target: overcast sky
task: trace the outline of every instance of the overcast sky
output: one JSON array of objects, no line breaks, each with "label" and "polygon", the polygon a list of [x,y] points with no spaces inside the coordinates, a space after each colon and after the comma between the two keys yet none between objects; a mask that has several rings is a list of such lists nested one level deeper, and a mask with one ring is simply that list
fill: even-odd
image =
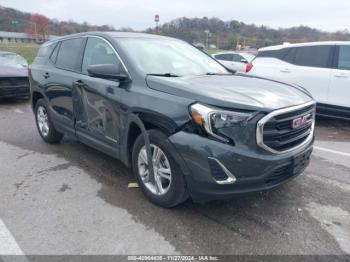
[{"label": "overcast sky", "polygon": [[100,25],[105,24],[112,25],[116,28],[125,27],[129,27],[139,30],[154,26],[154,15],[159,14],[161,23],[167,22],[175,18],[186,16],[187,17],[217,17],[225,21],[235,19],[247,23],[254,23],[260,25],[266,25],[275,28],[297,26],[302,24],[320,29],[326,31],[332,31],[350,29],[350,0],[249,0],[212,0],[208,1],[202,0],[93,0],[95,1],[84,0],[0,0],[0,5],[16,8],[22,11],[40,13],[45,15],[50,18],[56,18],[60,20],[73,20],[79,22],[87,21],[88,23]]}]

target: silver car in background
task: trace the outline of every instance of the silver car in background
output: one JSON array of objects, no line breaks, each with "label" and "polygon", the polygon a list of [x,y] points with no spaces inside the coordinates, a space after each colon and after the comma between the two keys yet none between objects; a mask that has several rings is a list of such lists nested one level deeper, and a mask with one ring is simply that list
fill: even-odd
[{"label": "silver car in background", "polygon": [[223,52],[217,53],[212,55],[212,57],[231,70],[239,72],[247,72],[247,67],[252,60],[253,60],[255,56],[249,53],[239,52],[230,51],[228,52]]}]

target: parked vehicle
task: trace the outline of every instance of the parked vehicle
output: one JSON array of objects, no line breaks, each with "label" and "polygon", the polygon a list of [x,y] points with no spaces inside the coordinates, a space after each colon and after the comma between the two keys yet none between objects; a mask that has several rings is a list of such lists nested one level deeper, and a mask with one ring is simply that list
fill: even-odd
[{"label": "parked vehicle", "polygon": [[29,89],[28,70],[27,69],[28,65],[26,60],[21,56],[15,53],[9,52],[0,51],[0,98],[29,98],[30,94]]},{"label": "parked vehicle", "polygon": [[259,53],[252,63],[252,68],[249,74],[259,76],[276,79],[281,81],[294,83],[303,87],[311,93],[317,102],[317,112],[319,115],[350,119],[350,42],[315,42],[314,43],[288,44],[259,49]]},{"label": "parked vehicle", "polygon": [[245,72],[249,71],[248,67],[250,62],[254,59],[254,55],[247,53],[227,52],[222,52],[214,54],[211,56],[221,63],[229,69],[234,71],[241,72]]},{"label": "parked vehicle", "polygon": [[297,87],[259,78],[232,74],[211,57],[189,44],[177,39],[147,34],[112,32],[108,33],[85,33],[67,36],[45,43],[32,65],[30,75],[32,104],[39,133],[47,143],[59,142],[65,134],[71,134],[82,142],[119,159],[128,166],[132,166],[134,173],[143,192],[152,202],[165,207],[173,207],[191,196],[196,202],[229,197],[239,194],[272,189],[302,173],[308,164],[312,149],[314,128],[314,102],[308,92]]},{"label": "parked vehicle", "polygon": [[202,50],[206,49],[205,48],[205,45],[202,43],[193,43],[193,47],[194,46],[199,49]]}]

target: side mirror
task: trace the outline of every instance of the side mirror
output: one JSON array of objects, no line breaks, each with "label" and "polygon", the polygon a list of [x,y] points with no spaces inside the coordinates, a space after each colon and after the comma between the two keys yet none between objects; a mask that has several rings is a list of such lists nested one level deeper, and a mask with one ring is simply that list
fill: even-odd
[{"label": "side mirror", "polygon": [[241,59],[241,61],[239,62],[246,64],[248,64],[248,61],[245,59]]},{"label": "side mirror", "polygon": [[126,73],[121,73],[119,69],[116,65],[110,64],[99,64],[95,65],[92,65],[88,66],[87,71],[89,76],[99,78],[112,80],[125,81],[129,79],[128,75],[124,74]]}]

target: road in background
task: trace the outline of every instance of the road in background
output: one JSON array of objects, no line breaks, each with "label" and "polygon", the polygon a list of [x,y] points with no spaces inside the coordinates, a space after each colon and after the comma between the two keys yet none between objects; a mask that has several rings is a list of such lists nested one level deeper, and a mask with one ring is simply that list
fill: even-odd
[{"label": "road in background", "polygon": [[224,201],[216,201],[204,204],[198,204],[188,201],[175,209],[163,209],[149,203],[138,189],[127,189],[127,183],[134,180],[130,171],[119,162],[70,138],[65,138],[61,144],[49,145],[44,143],[37,132],[30,106],[27,102],[17,102],[0,102],[0,199],[0,252],[9,238],[14,253],[22,251],[26,254],[290,254],[339,254],[350,253],[350,156],[350,123],[336,121],[322,120],[317,123],[315,148],[311,164],[303,175],[271,192],[242,197]]}]

